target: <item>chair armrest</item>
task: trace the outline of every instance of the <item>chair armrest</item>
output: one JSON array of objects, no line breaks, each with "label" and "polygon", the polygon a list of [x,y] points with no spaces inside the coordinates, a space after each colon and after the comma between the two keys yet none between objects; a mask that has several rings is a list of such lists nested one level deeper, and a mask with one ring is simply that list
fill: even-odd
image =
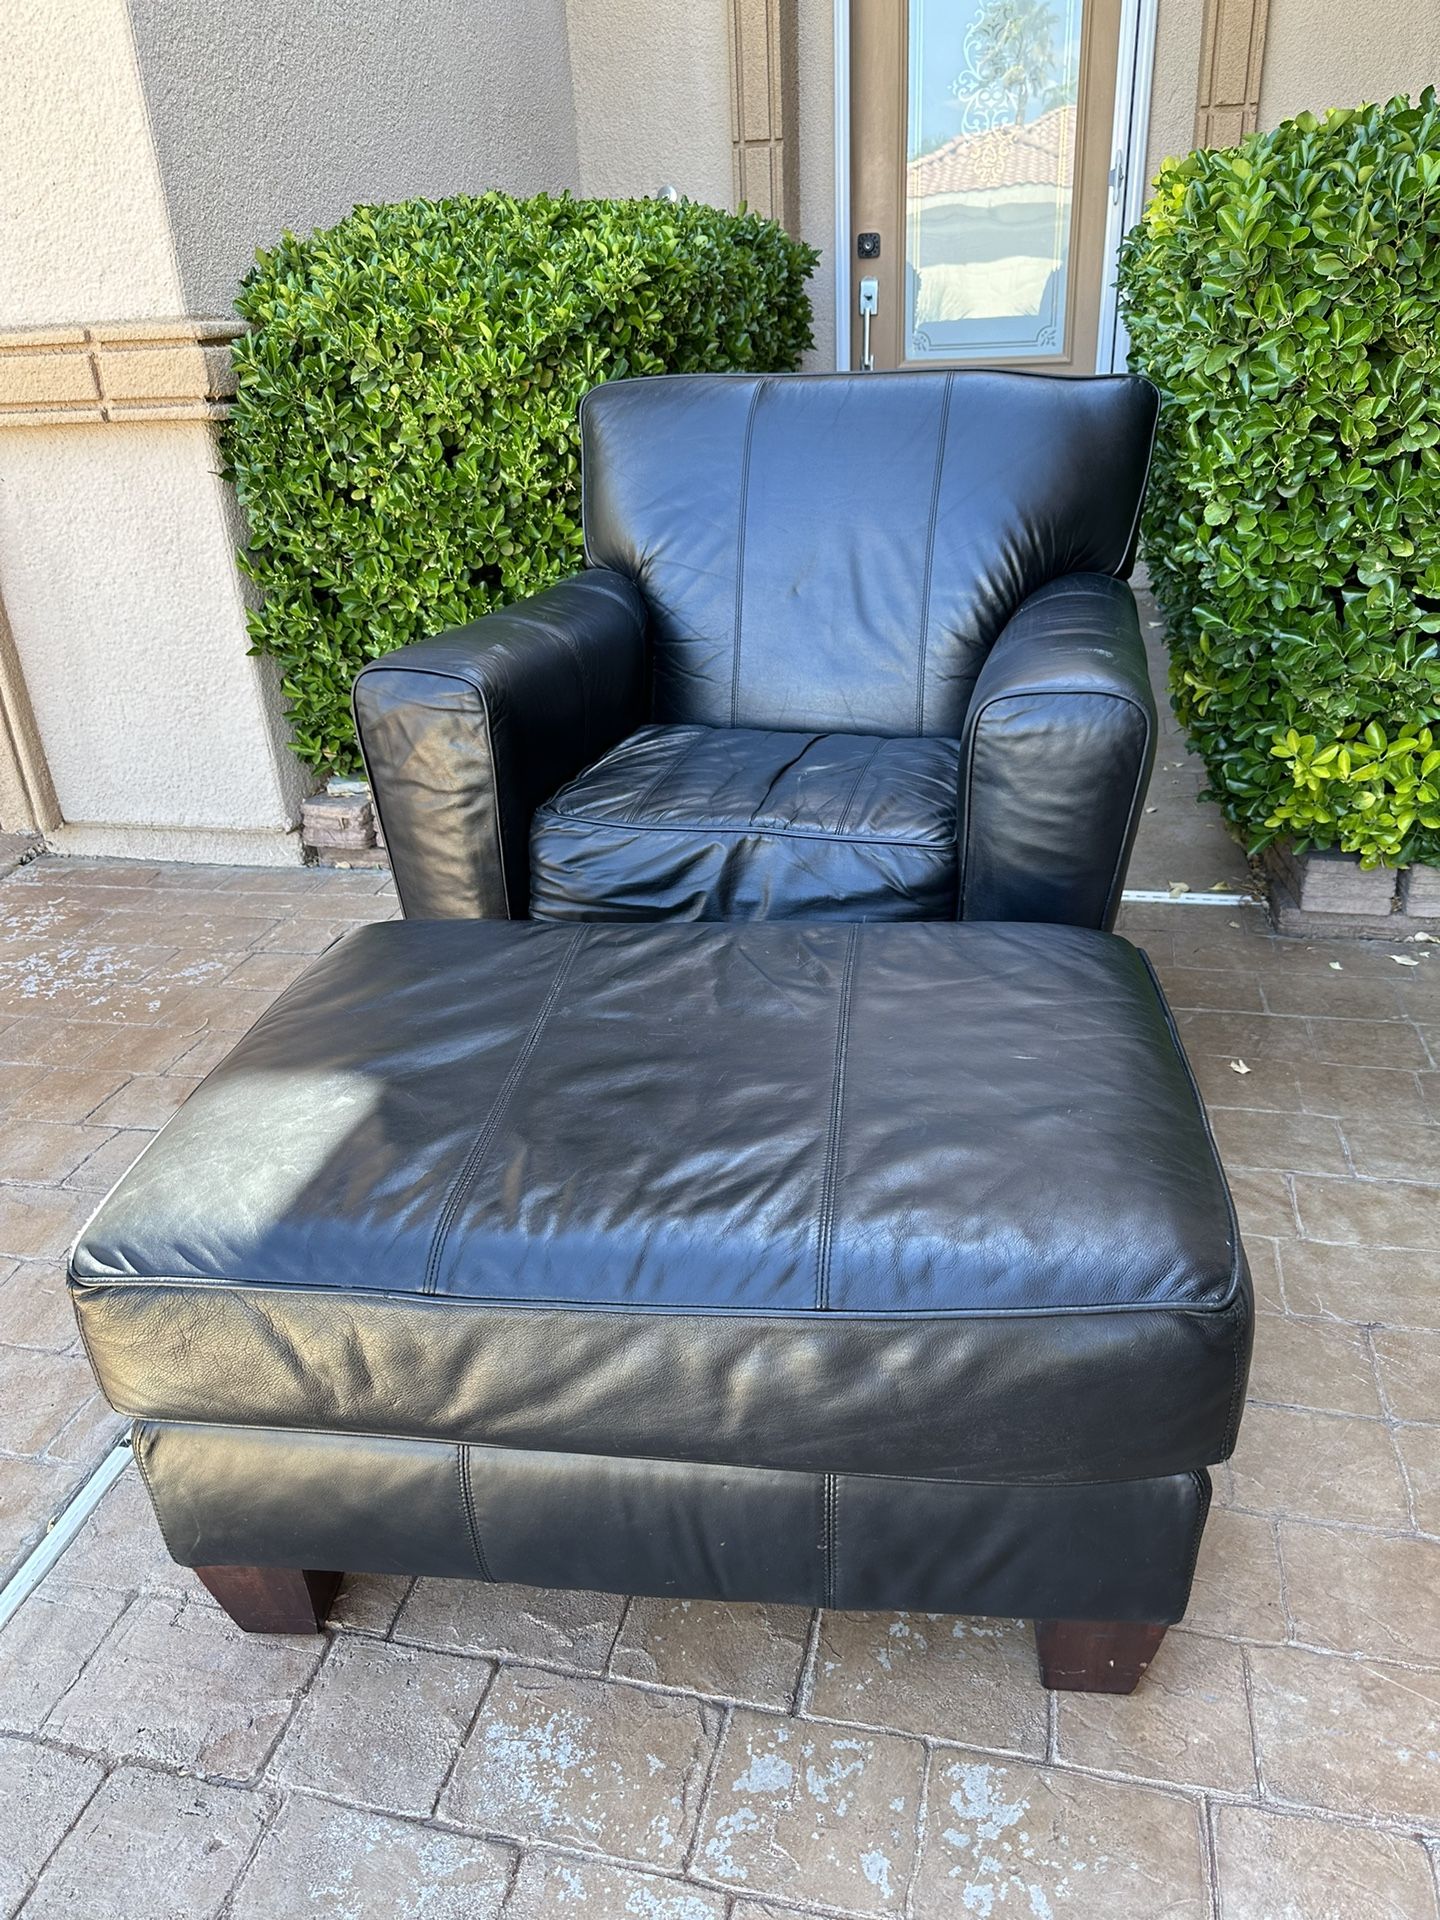
[{"label": "chair armrest", "polygon": [[1109,928],[1114,920],[1154,755],[1156,712],[1134,598],[1127,584],[1107,574],[1075,573],[1052,582],[1025,600],[998,637],[978,678],[963,730],[960,918],[1029,920]]},{"label": "chair armrest", "polygon": [[526,918],[529,898],[529,828],[537,806],[644,721],[645,615],[640,593],[628,576],[595,568],[460,628],[395,651],[364,667],[355,682],[352,709],[402,909],[408,918]]}]

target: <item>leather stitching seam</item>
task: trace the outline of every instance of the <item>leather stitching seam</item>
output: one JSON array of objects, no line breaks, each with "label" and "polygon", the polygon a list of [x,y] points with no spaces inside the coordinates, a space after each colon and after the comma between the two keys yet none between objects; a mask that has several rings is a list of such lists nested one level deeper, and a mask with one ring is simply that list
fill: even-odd
[{"label": "leather stitching seam", "polygon": [[1203,1469],[1193,1469],[1189,1475],[1196,1488],[1198,1506],[1185,1571],[1187,1602],[1194,1575],[1204,1531],[1212,1499],[1212,1486],[1209,1474]]},{"label": "leather stitching seam", "polygon": [[[350,707],[352,726],[359,749],[366,779],[369,786],[376,819],[387,850],[399,842],[391,840],[387,831],[380,790],[371,767],[360,722],[357,704],[362,674],[352,688]],[[404,881],[401,870],[406,864],[403,860],[397,866],[392,857],[391,866],[391,877],[404,915],[406,908]]]},{"label": "leather stitching seam", "polygon": [[1226,1205],[1231,1256],[1229,1295],[1221,1308],[1222,1313],[1232,1311],[1243,1304],[1238,1298],[1243,1247],[1233,1198],[1214,1136],[1209,1115],[1171,1009],[1148,953],[1137,948],[1136,953],[1160,1008],[1172,1046],[1179,1061],[1204,1130],[1212,1161],[1219,1177]]},{"label": "leather stitching seam", "polygon": [[[672,773],[679,770],[688,756],[683,749],[664,761],[659,770],[635,798],[619,823],[628,826],[646,823],[637,821],[636,816],[647,807]],[[575,819],[583,816],[566,814],[552,816],[562,819]],[[686,742],[686,746],[694,743]]]},{"label": "leather stitching seam", "polygon": [[186,1564],[175,1551],[162,1516],[150,1470],[140,1443],[142,1427],[147,1423],[138,1422],[132,1434],[131,1448],[139,1472],[154,1511],[158,1529],[171,1558],[178,1564]]},{"label": "leather stitching seam", "polygon": [[[371,1442],[450,1455],[457,1445],[515,1456],[572,1455],[573,1447],[496,1441],[481,1434],[457,1443],[446,1435],[406,1434],[365,1427],[323,1428],[296,1421],[277,1425],[273,1417],[259,1423],[229,1418],[219,1420],[160,1413],[135,1416],[135,1427],[194,1434],[238,1433],[285,1441],[306,1437],[338,1442]],[[926,1485],[950,1489],[1003,1489],[1018,1492],[1056,1493],[1086,1487],[1128,1487],[1206,1471],[1176,1464],[1143,1475],[1119,1471],[1083,1477],[1029,1474],[988,1479],[973,1469],[957,1476],[907,1467],[880,1469],[844,1467],[844,1478],[870,1483]],[[631,1463],[671,1465],[724,1472],[743,1471],[777,1475],[821,1483],[827,1470],[817,1465],[769,1460],[743,1463],[674,1453],[634,1452],[615,1457]]]},{"label": "leather stitching seam", "polygon": [[837,1498],[836,1475],[827,1472],[823,1477],[822,1502],[823,1546],[823,1606],[833,1608],[835,1603],[834,1546],[835,1514]]},{"label": "leather stitching seam", "polygon": [[763,378],[757,381],[748,412],[741,459],[741,479],[737,526],[736,569],[730,724],[732,728],[738,725],[741,666],[744,572],[752,441],[759,402],[770,381]]},{"label": "leather stitching seam", "polygon": [[491,789],[495,843],[495,864],[500,876],[502,894],[507,920],[514,918],[505,855],[505,837],[501,815],[501,784],[490,705],[484,689],[476,688],[487,758]]},{"label": "leather stitching seam", "polygon": [[947,840],[901,840],[873,837],[863,834],[842,835],[837,832],[816,832],[787,825],[757,825],[752,823],[730,826],[709,822],[645,822],[574,813],[560,813],[547,806],[536,811],[545,817],[547,831],[563,831],[572,826],[587,828],[613,828],[623,826],[627,831],[674,834],[691,836],[697,833],[750,836],[816,841],[829,844],[949,853],[955,850],[959,842],[959,834]]},{"label": "leather stitching seam", "polygon": [[437,1289],[439,1267],[447,1237],[497,1131],[498,1126],[541,1037],[585,934],[583,928],[573,935],[533,1023],[448,1194],[439,1215],[427,1259],[422,1294],[433,1295]]},{"label": "leather stitching seam", "polygon": [[[1034,1308],[849,1308],[830,1314],[835,1322],[905,1326],[973,1321],[1005,1325],[1014,1321],[1085,1318],[1102,1321],[1134,1314],[1184,1315],[1187,1319],[1223,1321],[1239,1312],[1241,1303],[1230,1297],[1216,1305],[1148,1299],[1128,1302],[1057,1304]],[[427,1297],[410,1289],[377,1288],[257,1281],[242,1275],[208,1277],[105,1274],[84,1277],[72,1282],[72,1296],[104,1297],[134,1289],[153,1289],[179,1293],[219,1292],[241,1298],[260,1293],[286,1299],[339,1299],[353,1304],[358,1297],[404,1307]],[[552,1311],[666,1318],[688,1317],[806,1323],[814,1304],[780,1308],[713,1306],[695,1302],[633,1304],[617,1300],[589,1302],[561,1296],[476,1295],[442,1295],[438,1302],[448,1313],[489,1312],[500,1308],[521,1311]],[[148,1413],[130,1408],[111,1397],[113,1409],[147,1419]]]},{"label": "leather stitching seam", "polygon": [[935,465],[927,530],[920,620],[916,722],[915,733],[921,737],[924,732],[925,682],[928,650],[928,628],[933,576],[933,563],[948,425],[954,376],[953,372],[946,374],[940,414]]},{"label": "leather stitching seam", "polygon": [[851,927],[847,941],[836,1030],[835,1058],[817,1238],[816,1265],[816,1309],[824,1312],[829,1306],[829,1287],[836,1185],[845,1088],[845,1068],[849,1029],[850,1009],[859,933],[858,927]]},{"label": "leather stitching seam", "polygon": [[456,1446],[457,1468],[461,1499],[470,1542],[478,1570],[485,1581],[494,1584],[494,1577],[490,1570],[483,1550],[474,1507],[469,1464],[469,1448],[463,1443]]},{"label": "leather stitching seam", "polygon": [[85,1354],[102,1393],[116,1411],[125,1412],[123,1408],[117,1407],[111,1400],[103,1382],[103,1374],[91,1344],[88,1326],[74,1297],[74,1290],[77,1285],[82,1287],[88,1284],[82,1279],[78,1281],[73,1270],[73,1256],[71,1262],[67,1263],[67,1293],[71,1295],[71,1310],[78,1328]]},{"label": "leather stitching seam", "polygon": [[1136,502],[1128,535],[1117,566],[1109,570],[1113,577],[1119,577],[1128,559],[1132,565],[1138,549],[1138,540],[1160,419],[1161,405],[1157,391],[1157,400],[1141,472]]},{"label": "leather stitching seam", "polygon": [[1145,771],[1153,761],[1154,717],[1136,701],[1132,703],[1143,719],[1143,733],[1125,830],[1120,841],[1110,887],[1107,891],[1103,920],[1107,926],[1111,925],[1119,909],[1119,901],[1139,818],[1139,812],[1148,787],[1148,777]]},{"label": "leather stitching seam", "polygon": [[1227,1459],[1233,1453],[1243,1412],[1244,1394],[1241,1360],[1243,1335],[1252,1318],[1240,1291],[1243,1248],[1234,1201],[1219,1154],[1208,1112],[1170,1007],[1150,957],[1142,948],[1136,951],[1160,1008],[1172,1045],[1179,1060],[1204,1129],[1213,1165],[1216,1169],[1226,1204],[1231,1261],[1229,1295],[1220,1312],[1235,1322],[1230,1404],[1220,1458]]},{"label": "leather stitching seam", "polygon": [[881,738],[876,743],[855,776],[838,819],[835,831],[835,837],[843,836],[851,811],[864,779],[871,769],[885,741]]},{"label": "leather stitching seam", "polygon": [[828,1604],[833,1607],[836,1603],[836,1596],[839,1588],[840,1512],[839,1476],[832,1474],[831,1525],[831,1548],[828,1564]]},{"label": "leather stitching seam", "polygon": [[[767,777],[765,790],[752,807],[747,825],[759,833],[770,831],[783,832],[794,823],[793,812],[790,818],[777,817],[761,818],[784,780],[826,736],[810,733],[800,736],[804,744]],[[778,806],[774,812],[778,817]]]},{"label": "leather stitching seam", "polygon": [[1241,1346],[1238,1337],[1233,1348],[1232,1361],[1233,1367],[1231,1401],[1223,1447],[1223,1458],[1228,1458],[1232,1455],[1238,1440],[1238,1430],[1243,1409],[1243,1385],[1241,1375]]}]

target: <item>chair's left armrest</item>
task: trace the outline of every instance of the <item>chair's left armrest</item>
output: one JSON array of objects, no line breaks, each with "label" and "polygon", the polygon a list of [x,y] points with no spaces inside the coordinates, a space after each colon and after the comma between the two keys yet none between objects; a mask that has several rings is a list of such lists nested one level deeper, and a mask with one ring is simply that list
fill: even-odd
[{"label": "chair's left armrest", "polygon": [[401,904],[407,918],[526,918],[529,904],[529,830],[536,807],[643,723],[646,678],[645,609],[638,589],[626,575],[594,568],[471,624],[384,655],[361,670],[352,695],[356,725]]},{"label": "chair's left armrest", "polygon": [[963,733],[960,916],[965,919],[1030,920],[1109,928],[1113,924],[1153,759],[1157,717],[1134,598],[1127,584],[1107,574],[1075,573],[1054,581],[1025,600],[998,637],[978,677]]}]

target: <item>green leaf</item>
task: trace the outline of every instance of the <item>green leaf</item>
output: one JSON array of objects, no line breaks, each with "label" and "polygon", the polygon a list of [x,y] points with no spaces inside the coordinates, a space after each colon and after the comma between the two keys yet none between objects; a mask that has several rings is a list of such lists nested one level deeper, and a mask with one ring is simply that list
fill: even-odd
[{"label": "green leaf", "polygon": [[1135,366],[1155,380],[1163,399],[1142,532],[1152,580],[1169,628],[1175,708],[1209,770],[1209,793],[1252,845],[1286,832],[1297,842],[1351,850],[1370,863],[1440,859],[1439,756],[1426,730],[1440,720],[1440,131],[1435,91],[1414,98],[1294,119],[1221,153],[1202,151],[1166,163],[1145,214],[1123,243],[1119,288]]},{"label": "green leaf", "polygon": [[275,659],[290,712],[294,751],[319,773],[360,771],[348,702],[352,680],[364,662],[544,587],[581,564],[577,405],[591,385],[632,373],[793,369],[813,342],[806,282],[819,256],[771,221],[688,202],[517,199],[494,193],[357,208],[337,225],[301,239],[289,234],[258,256],[236,303],[251,329],[234,347],[237,393],[223,448],[249,530],[240,564],[262,597],[247,619],[252,651]]}]

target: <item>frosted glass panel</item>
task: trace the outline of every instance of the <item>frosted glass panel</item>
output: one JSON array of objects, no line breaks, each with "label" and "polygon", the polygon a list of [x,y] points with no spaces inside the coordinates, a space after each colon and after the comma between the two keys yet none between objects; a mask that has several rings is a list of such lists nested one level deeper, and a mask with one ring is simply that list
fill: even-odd
[{"label": "frosted glass panel", "polygon": [[909,49],[905,304],[906,354],[909,359],[981,360],[1049,357],[1065,351],[1066,280],[1070,241],[1083,0],[909,0]]}]

